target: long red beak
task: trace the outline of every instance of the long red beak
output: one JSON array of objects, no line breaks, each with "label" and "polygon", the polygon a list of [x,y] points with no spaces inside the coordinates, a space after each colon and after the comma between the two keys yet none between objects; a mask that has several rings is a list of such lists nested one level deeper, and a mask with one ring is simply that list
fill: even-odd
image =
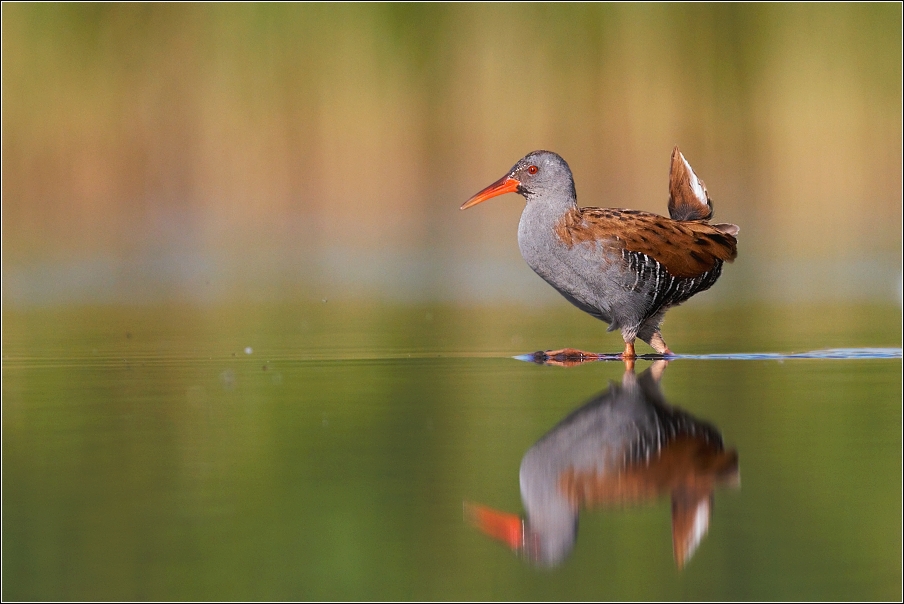
[{"label": "long red beak", "polygon": [[478,204],[486,200],[506,193],[517,192],[520,182],[507,175],[490,185],[475,195],[461,206],[461,211]]},{"label": "long red beak", "polygon": [[520,516],[498,511],[483,505],[465,502],[464,507],[465,515],[469,523],[488,536],[504,543],[513,551],[519,551],[524,543],[523,522]]}]

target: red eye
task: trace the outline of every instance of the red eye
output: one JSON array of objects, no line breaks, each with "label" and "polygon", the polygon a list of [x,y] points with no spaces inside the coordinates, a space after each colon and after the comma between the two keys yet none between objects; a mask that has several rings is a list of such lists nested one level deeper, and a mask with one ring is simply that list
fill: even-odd
[{"label": "red eye", "polygon": [[538,171],[538,167],[534,165],[530,165],[527,170],[529,174],[533,175],[537,173]]}]

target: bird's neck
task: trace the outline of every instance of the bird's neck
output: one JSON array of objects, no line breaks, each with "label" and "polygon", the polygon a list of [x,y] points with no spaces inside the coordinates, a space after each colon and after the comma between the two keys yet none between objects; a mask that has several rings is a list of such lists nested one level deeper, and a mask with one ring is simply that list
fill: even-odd
[{"label": "bird's neck", "polygon": [[569,212],[577,208],[573,190],[571,194],[546,195],[530,194],[526,195],[526,204],[519,223],[518,236],[519,248],[526,262],[546,280],[548,276],[544,272],[544,264],[548,259],[549,251],[556,245],[555,228]]},{"label": "bird's neck", "polygon": [[526,203],[522,218],[528,217],[533,222],[555,224],[567,213],[577,207],[576,196],[573,183],[569,182],[566,186],[558,189],[527,193],[525,197]]}]

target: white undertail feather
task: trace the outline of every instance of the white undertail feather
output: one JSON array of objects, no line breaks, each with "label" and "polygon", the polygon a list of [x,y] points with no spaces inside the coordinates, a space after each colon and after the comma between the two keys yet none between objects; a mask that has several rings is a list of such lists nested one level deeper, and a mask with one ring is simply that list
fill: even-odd
[{"label": "white undertail feather", "polygon": [[689,179],[694,195],[703,206],[707,205],[707,195],[701,180],[697,176],[690,165],[684,157],[679,151],[680,158],[689,174]]}]

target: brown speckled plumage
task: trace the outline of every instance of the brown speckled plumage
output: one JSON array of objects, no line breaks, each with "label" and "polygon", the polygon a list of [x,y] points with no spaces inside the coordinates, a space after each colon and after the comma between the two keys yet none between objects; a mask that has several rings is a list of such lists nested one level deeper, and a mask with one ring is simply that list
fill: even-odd
[{"label": "brown speckled plumage", "polygon": [[702,220],[690,221],[677,221],[655,214],[635,210],[608,208],[581,208],[575,207],[568,210],[555,227],[556,234],[565,245],[570,246],[581,243],[597,243],[619,250],[623,249],[647,255],[663,265],[673,277],[696,277],[713,268],[719,260],[731,262],[737,254],[735,237]]}]

